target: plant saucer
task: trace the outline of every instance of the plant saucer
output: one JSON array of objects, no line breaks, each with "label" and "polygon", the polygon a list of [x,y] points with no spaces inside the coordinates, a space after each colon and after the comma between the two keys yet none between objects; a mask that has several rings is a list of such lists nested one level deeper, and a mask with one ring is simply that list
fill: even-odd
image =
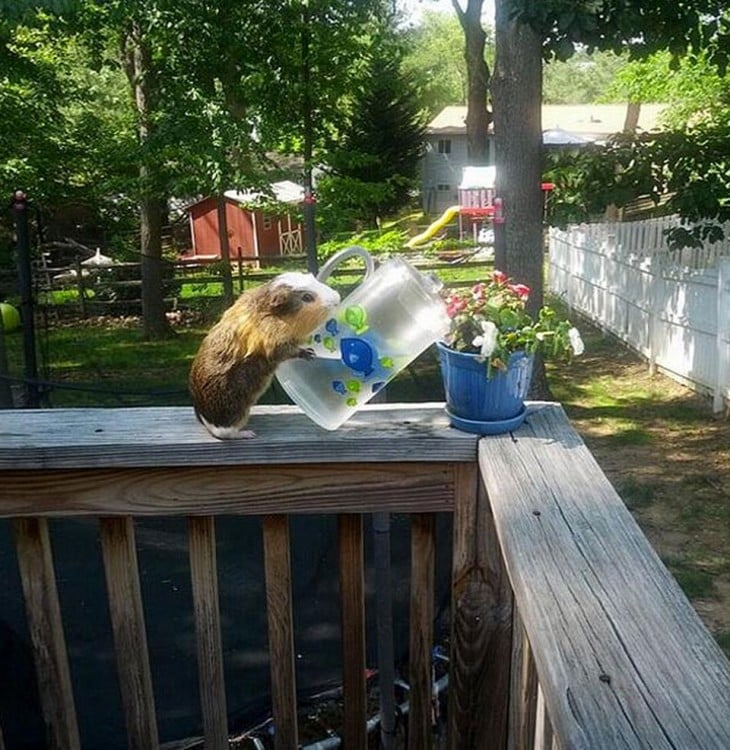
[{"label": "plant saucer", "polygon": [[470,420],[455,415],[446,409],[448,415],[452,426],[462,431],[483,435],[492,435],[501,434],[515,430],[523,423],[527,414],[527,410],[524,405],[522,409],[516,416],[502,420]]}]

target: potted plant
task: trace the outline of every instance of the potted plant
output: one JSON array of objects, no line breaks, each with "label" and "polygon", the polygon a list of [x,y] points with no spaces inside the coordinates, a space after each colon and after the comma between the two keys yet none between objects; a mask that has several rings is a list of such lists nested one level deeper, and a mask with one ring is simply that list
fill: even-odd
[{"label": "potted plant", "polygon": [[445,390],[447,411],[453,427],[480,434],[497,434],[515,429],[521,425],[526,415],[525,401],[531,381],[534,357],[538,352],[545,357],[568,359],[583,352],[583,343],[578,331],[569,320],[560,319],[556,311],[548,306],[542,307],[534,319],[524,309],[531,290],[527,286],[515,283],[500,271],[495,271],[490,280],[476,284],[471,288],[446,291],[447,312],[451,320],[450,330],[445,340],[437,343]]}]

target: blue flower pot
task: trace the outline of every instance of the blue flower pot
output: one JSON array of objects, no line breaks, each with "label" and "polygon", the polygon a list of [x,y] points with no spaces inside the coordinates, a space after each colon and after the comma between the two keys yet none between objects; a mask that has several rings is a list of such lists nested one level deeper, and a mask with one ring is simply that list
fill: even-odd
[{"label": "blue flower pot", "polygon": [[477,355],[453,350],[442,343],[437,343],[446,397],[447,410],[455,427],[482,434],[494,434],[514,429],[523,422],[525,414],[524,400],[527,396],[531,381],[534,357],[521,352],[513,353],[509,358],[507,370],[492,369],[491,377],[487,379],[487,364]]}]

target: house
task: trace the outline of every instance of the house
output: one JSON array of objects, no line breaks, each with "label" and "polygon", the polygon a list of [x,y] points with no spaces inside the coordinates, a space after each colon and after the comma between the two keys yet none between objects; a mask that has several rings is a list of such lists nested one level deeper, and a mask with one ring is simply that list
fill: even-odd
[{"label": "house", "polygon": [[[261,202],[267,198],[262,193],[253,191],[245,192],[231,190],[224,192],[226,221],[230,258],[262,258],[303,253],[304,231],[301,222],[287,211],[273,212],[270,207],[264,207]],[[213,259],[221,257],[218,214],[218,200],[215,195],[196,202],[186,208],[189,217],[192,251],[184,255],[182,259]],[[271,188],[277,202],[295,207],[304,200],[304,192],[302,187],[290,180],[272,183]]]},{"label": "house", "polygon": [[[426,152],[421,165],[421,186],[423,211],[430,214],[439,214],[459,201],[458,188],[461,182],[464,167],[468,165],[466,128],[465,121],[467,110],[466,106],[447,106],[429,124],[426,131]],[[623,130],[627,112],[627,104],[591,104],[587,105],[542,105],[543,144],[549,148],[572,146],[576,147],[605,141],[609,136]],[[637,129],[644,131],[656,130],[665,104],[641,104]],[[488,150],[489,164],[494,164],[494,137],[490,127]]]}]

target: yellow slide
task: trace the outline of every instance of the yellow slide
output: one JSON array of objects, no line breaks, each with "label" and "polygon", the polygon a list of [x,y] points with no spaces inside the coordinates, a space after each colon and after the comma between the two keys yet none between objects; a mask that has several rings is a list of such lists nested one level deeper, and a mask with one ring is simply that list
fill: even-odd
[{"label": "yellow slide", "polygon": [[460,213],[460,205],[454,205],[447,208],[441,216],[429,226],[426,230],[410,239],[406,244],[406,248],[413,248],[425,242],[431,238],[454,219]]}]

